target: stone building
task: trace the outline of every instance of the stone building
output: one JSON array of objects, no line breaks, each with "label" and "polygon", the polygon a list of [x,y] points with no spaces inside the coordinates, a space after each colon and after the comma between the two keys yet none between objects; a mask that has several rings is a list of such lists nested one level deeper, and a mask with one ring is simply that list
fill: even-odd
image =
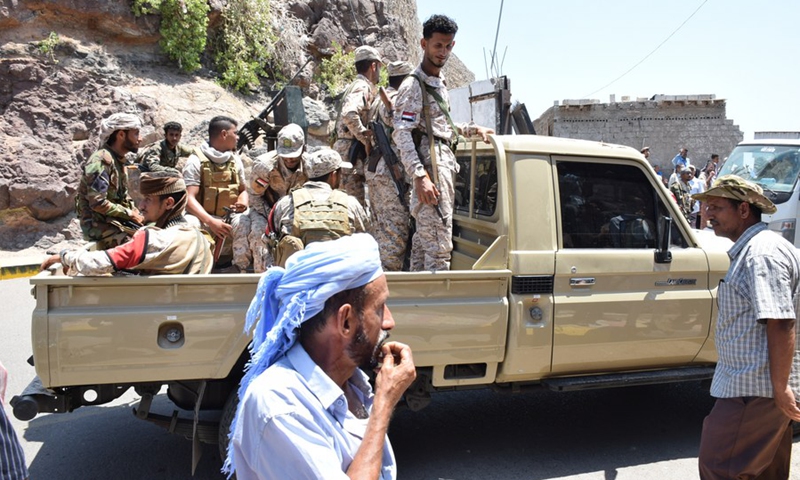
[{"label": "stone building", "polygon": [[703,168],[713,152],[724,158],[743,138],[743,132],[726,115],[726,101],[711,95],[656,95],[651,98],[631,98],[623,96],[618,103],[612,94],[609,103],[601,103],[597,100],[589,99],[557,101],[534,122],[537,134],[608,142],[630,146],[638,150],[649,145],[651,154],[650,160],[653,165],[660,165],[666,172],[672,168],[671,161],[682,147],[686,147],[693,164]]}]

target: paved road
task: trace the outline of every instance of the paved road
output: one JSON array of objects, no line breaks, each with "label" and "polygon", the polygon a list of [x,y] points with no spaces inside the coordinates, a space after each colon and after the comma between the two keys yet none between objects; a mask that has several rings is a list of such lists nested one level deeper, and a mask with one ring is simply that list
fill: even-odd
[{"label": "paved road", "polygon": [[[433,403],[422,412],[398,411],[390,432],[398,461],[401,480],[475,479],[530,480],[548,479],[593,480],[696,480],[696,456],[702,419],[713,403],[698,384],[687,384],[560,394],[537,391],[503,395],[485,389],[435,395]],[[205,445],[196,476],[190,477],[191,442],[134,418],[130,411],[137,399],[131,392],[114,403],[103,407],[85,407],[69,414],[41,415],[29,423],[12,420],[23,442],[33,480],[49,478],[70,479],[223,479],[218,470],[220,463],[216,445]],[[8,397],[21,391],[33,375],[33,368],[23,362],[30,354],[29,321],[34,305],[27,279],[0,281],[0,304],[6,314],[0,317],[0,358],[11,375]],[[172,407],[163,395],[154,402],[154,410],[168,414]],[[795,442],[793,468],[800,479],[800,439]]]}]

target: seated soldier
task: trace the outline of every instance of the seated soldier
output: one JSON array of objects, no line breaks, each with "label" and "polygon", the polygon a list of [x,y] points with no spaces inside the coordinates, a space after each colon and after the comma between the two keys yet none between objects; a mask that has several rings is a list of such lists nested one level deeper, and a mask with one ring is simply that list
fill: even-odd
[{"label": "seated soldier", "polygon": [[363,208],[355,197],[333,187],[339,185],[342,168],[353,168],[349,162],[343,162],[341,156],[333,149],[323,148],[307,156],[306,170],[309,180],[303,186],[284,197],[273,208],[270,228],[278,241],[273,254],[276,265],[283,266],[290,255],[311,242],[330,240],[355,233],[365,232],[369,225],[369,220]]},{"label": "seated soldier", "polygon": [[265,233],[269,212],[276,202],[290,192],[302,186],[307,181],[303,159],[305,148],[305,133],[299,125],[289,124],[280,130],[277,137],[277,149],[256,158],[251,169],[248,185],[248,194],[250,203],[248,211],[240,216],[238,224],[234,231],[233,262],[240,272],[246,272],[252,261],[254,273],[262,273],[273,264],[273,258],[267,247]]},{"label": "seated soldier", "polygon": [[184,216],[187,199],[186,187],[183,178],[176,172],[163,171],[141,174],[140,191],[144,198],[140,203],[139,210],[144,217],[145,222],[153,224],[138,230],[128,242],[105,251],[65,250],[49,257],[41,264],[41,270],[45,270],[56,263],[61,263],[65,274],[77,274],[94,276],[123,271],[131,271],[144,274],[185,274],[210,273],[213,264],[210,242],[200,230],[188,224]]},{"label": "seated soldier", "polygon": [[136,160],[139,165],[139,169],[144,172],[151,172],[168,170],[180,173],[183,169],[178,164],[180,157],[189,157],[192,153],[192,149],[184,144],[180,143],[182,136],[182,126],[179,122],[169,121],[163,127],[164,135],[164,139],[153,143],[143,148],[139,153]]}]

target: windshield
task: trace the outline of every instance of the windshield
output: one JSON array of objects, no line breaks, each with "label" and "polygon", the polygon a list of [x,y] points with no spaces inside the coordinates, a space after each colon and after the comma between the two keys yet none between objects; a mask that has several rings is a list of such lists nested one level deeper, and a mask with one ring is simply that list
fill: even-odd
[{"label": "windshield", "polygon": [[759,184],[766,190],[778,193],[788,193],[792,191],[800,172],[800,147],[796,146],[761,145],[743,145],[735,148],[721,169],[719,176],[730,174],[734,174]]}]

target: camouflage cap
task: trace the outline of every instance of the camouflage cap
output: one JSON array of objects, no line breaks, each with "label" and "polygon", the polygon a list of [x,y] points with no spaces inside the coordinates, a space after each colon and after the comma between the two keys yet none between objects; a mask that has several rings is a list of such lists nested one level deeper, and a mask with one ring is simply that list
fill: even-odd
[{"label": "camouflage cap", "polygon": [[414,68],[409,62],[403,61],[395,61],[388,64],[387,67],[388,77],[400,76],[408,75],[413,72]]},{"label": "camouflage cap", "polygon": [[293,123],[285,126],[280,130],[277,136],[277,152],[279,156],[292,158],[300,155],[305,144],[305,135],[302,128],[298,125]]},{"label": "camouflage cap", "polygon": [[363,60],[372,60],[376,61],[383,62],[378,50],[373,47],[364,45],[356,48],[354,52],[355,56],[355,63]]},{"label": "camouflage cap", "polygon": [[352,163],[342,161],[340,154],[331,148],[323,148],[307,156],[305,161],[306,173],[309,179],[321,177],[334,171],[340,168],[353,168]]},{"label": "camouflage cap", "polygon": [[707,192],[692,195],[692,199],[703,201],[710,197],[719,197],[731,199],[748,203],[757,207],[762,213],[769,214],[775,213],[778,210],[771,200],[764,196],[762,188],[758,185],[743,179],[735,175],[725,175],[718,178]]}]

